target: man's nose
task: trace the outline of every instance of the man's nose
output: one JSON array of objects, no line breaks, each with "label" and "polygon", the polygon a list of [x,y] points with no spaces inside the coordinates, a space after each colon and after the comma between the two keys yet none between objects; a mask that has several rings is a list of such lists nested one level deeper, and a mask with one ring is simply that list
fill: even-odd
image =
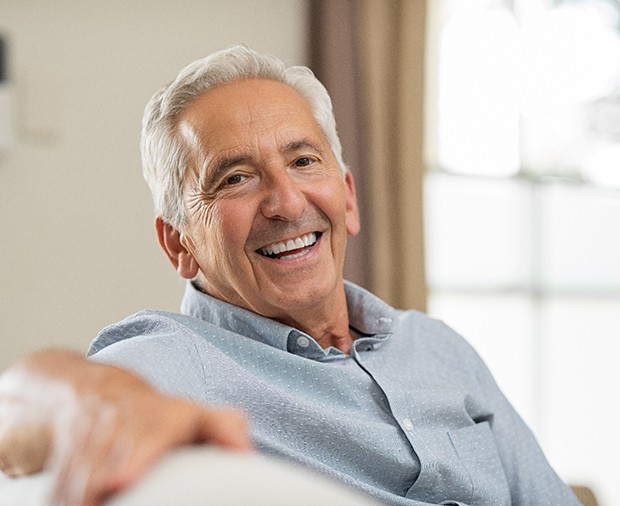
[{"label": "man's nose", "polygon": [[264,187],[263,191],[264,197],[261,204],[261,209],[264,216],[271,219],[279,219],[289,221],[297,219],[303,212],[307,203],[305,195],[302,190],[299,183],[295,181],[288,172],[285,170],[273,175],[264,181]]}]

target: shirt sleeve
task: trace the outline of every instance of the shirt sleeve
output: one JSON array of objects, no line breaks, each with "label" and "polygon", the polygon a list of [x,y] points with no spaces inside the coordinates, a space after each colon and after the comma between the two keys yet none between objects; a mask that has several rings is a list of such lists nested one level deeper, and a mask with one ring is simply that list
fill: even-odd
[{"label": "shirt sleeve", "polygon": [[157,389],[166,394],[185,398],[197,402],[206,402],[206,397],[203,366],[198,357],[192,336],[185,326],[164,315],[153,312],[142,312],[103,330],[91,345],[88,355],[91,360],[112,365],[126,369],[142,377]]}]

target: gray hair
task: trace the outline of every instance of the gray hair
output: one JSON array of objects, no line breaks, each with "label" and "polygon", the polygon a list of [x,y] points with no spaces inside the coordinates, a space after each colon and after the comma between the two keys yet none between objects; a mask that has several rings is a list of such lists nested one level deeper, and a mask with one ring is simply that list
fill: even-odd
[{"label": "gray hair", "polygon": [[238,45],[215,53],[194,62],[182,69],[175,80],[160,89],[147,104],[143,118],[141,144],[143,175],[153,195],[155,213],[175,228],[182,229],[186,219],[183,201],[183,188],[185,172],[191,161],[191,148],[182,138],[177,128],[177,119],[194,101],[209,89],[239,80],[255,78],[267,79],[287,84],[307,100],[319,125],[323,131],[343,175],[347,169],[342,159],[342,150],[336,127],[331,100],[325,88],[308,67],[296,66],[286,68],[282,61],[272,56],[260,54],[242,45]]}]

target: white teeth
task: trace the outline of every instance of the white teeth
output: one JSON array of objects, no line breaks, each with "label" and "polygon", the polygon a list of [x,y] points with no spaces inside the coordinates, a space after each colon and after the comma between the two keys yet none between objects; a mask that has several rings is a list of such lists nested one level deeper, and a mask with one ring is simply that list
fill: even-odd
[{"label": "white teeth", "polygon": [[258,250],[261,254],[268,255],[277,255],[277,254],[306,247],[315,243],[317,239],[315,233],[310,233],[284,242],[274,243]]}]

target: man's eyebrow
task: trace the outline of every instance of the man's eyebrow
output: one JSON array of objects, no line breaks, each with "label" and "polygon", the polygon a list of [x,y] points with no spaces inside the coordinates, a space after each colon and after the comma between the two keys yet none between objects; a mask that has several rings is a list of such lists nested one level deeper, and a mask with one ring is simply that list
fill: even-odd
[{"label": "man's eyebrow", "polygon": [[[204,184],[208,186],[219,180],[226,171],[237,165],[243,165],[252,159],[252,154],[243,153],[238,155],[230,156],[215,157],[215,159],[204,164],[203,177],[201,178]],[[280,149],[281,153],[289,153],[309,149],[323,156],[323,151],[316,142],[308,138],[304,138],[287,143]]]},{"label": "man's eyebrow", "polygon": [[232,167],[246,163],[250,159],[250,155],[242,154],[241,155],[217,158],[210,163],[206,164],[203,178],[204,182],[208,184],[218,181],[223,174]]},{"label": "man's eyebrow", "polygon": [[316,142],[308,138],[298,140],[287,143],[281,151],[286,153],[287,152],[297,151],[305,149],[310,149],[314,151],[319,154],[323,154],[323,151]]}]

